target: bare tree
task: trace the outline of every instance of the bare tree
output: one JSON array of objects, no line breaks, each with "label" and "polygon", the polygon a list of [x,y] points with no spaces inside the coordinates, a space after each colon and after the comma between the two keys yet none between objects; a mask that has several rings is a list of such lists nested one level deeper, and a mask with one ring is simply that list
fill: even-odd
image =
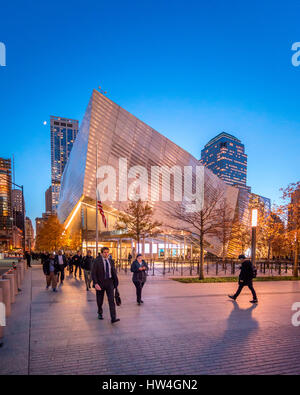
[{"label": "bare tree", "polygon": [[229,241],[231,237],[233,217],[234,213],[232,207],[228,203],[227,198],[222,198],[219,206],[216,210],[217,217],[216,232],[217,236],[222,244],[222,261],[225,261],[226,255],[226,249]]},{"label": "bare tree", "polygon": [[192,212],[187,212],[184,203],[180,204],[176,207],[174,212],[169,213],[177,220],[178,226],[171,226],[175,229],[188,232],[192,234],[191,239],[198,240],[198,244],[200,249],[199,275],[199,279],[204,279],[204,258],[205,238],[208,236],[217,236],[218,232],[217,228],[219,221],[219,205],[223,196],[223,192],[219,189],[210,190],[206,192],[203,206],[200,211]]},{"label": "bare tree", "polygon": [[157,221],[153,221],[153,216],[154,212],[152,207],[146,202],[142,202],[140,198],[139,200],[130,202],[124,213],[120,213],[117,219],[116,226],[116,230],[125,230],[127,235],[137,241],[137,251],[139,254],[139,247],[141,238],[152,236],[152,237],[156,235],[159,231],[158,227],[161,226],[161,223]]}]

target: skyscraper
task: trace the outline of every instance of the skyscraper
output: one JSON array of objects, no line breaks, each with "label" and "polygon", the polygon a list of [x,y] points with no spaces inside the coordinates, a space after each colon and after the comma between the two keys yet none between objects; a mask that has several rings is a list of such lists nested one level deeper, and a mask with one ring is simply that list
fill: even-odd
[{"label": "skyscraper", "polygon": [[227,133],[222,132],[207,143],[201,153],[201,158],[200,162],[229,185],[244,189],[250,192],[250,187],[246,186],[247,172],[247,157],[244,146],[239,139]]},{"label": "skyscraper", "polygon": [[14,224],[20,229],[23,230],[24,224],[25,207],[23,194],[21,189],[13,189],[12,192],[12,211],[14,220]]},{"label": "skyscraper", "polygon": [[4,249],[8,248],[11,237],[13,224],[12,221],[12,216],[11,193],[11,160],[9,159],[0,158],[0,248]]},{"label": "skyscraper", "polygon": [[31,219],[28,217],[26,217],[26,223],[25,221],[26,230],[25,235],[26,233],[26,247],[29,251],[30,250],[34,247],[34,230],[33,228]]},{"label": "skyscraper", "polygon": [[45,195],[45,208],[46,212],[52,212],[52,186],[51,186],[46,190]]},{"label": "skyscraper", "polygon": [[71,151],[72,147],[77,135],[79,127],[79,123],[78,120],[71,119],[54,116],[50,116],[50,121],[51,143],[51,178],[52,200],[52,212],[56,212],[58,202],[59,198],[61,179],[65,166]]}]

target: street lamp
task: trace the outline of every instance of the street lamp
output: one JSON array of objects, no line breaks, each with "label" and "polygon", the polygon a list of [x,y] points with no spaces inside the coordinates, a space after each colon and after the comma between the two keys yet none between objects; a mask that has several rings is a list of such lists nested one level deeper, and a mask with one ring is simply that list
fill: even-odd
[{"label": "street lamp", "polygon": [[258,210],[256,209],[252,209],[251,216],[252,235],[251,252],[251,261],[253,266],[257,265],[256,264],[256,231],[258,215]]}]

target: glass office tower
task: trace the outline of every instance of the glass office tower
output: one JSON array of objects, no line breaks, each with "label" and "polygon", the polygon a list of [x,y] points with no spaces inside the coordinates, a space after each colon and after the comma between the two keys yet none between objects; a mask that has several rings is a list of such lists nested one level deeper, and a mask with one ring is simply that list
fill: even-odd
[{"label": "glass office tower", "polygon": [[61,179],[64,169],[68,159],[79,129],[79,124],[78,120],[71,119],[54,116],[50,116],[50,121],[51,145],[51,178],[52,200],[52,212],[56,212],[59,198]]},{"label": "glass office tower", "polygon": [[247,172],[247,156],[245,153],[245,148],[241,141],[232,135],[222,132],[207,143],[201,153],[201,158],[200,162],[228,184],[240,188],[244,189],[250,192],[250,187],[246,186]]}]

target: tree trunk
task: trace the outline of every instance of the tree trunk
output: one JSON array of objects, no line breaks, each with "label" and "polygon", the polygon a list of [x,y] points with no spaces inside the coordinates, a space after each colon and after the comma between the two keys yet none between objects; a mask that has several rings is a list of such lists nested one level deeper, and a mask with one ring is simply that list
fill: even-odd
[{"label": "tree trunk", "polygon": [[297,239],[295,243],[294,258],[294,262],[293,275],[294,277],[298,277],[298,241]]},{"label": "tree trunk", "polygon": [[200,263],[199,278],[200,280],[204,279],[204,252],[203,239],[201,236],[200,241]]}]

